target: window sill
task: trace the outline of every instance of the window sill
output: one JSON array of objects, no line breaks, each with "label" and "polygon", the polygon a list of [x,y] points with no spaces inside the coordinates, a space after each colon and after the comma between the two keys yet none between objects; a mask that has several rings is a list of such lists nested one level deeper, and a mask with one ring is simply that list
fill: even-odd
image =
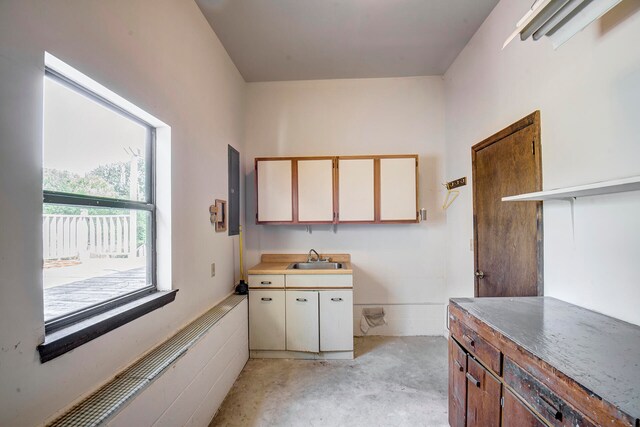
[{"label": "window sill", "polygon": [[129,303],[71,325],[46,335],[45,342],[37,346],[41,363],[51,360],[127,323],[175,300],[177,290],[158,291]]}]

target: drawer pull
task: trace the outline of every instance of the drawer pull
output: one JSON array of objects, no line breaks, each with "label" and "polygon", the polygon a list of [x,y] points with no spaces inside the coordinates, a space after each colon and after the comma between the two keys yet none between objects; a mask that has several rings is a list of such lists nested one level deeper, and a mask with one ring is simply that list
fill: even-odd
[{"label": "drawer pull", "polygon": [[545,409],[554,416],[555,420],[562,421],[563,416],[562,412],[544,397],[540,395],[538,395],[540,402]]},{"label": "drawer pull", "polygon": [[272,298],[264,297],[260,299],[263,301],[272,301]]},{"label": "drawer pull", "polygon": [[296,301],[303,302],[307,302],[307,299],[305,298],[296,298]]},{"label": "drawer pull", "polygon": [[264,285],[269,285],[273,283],[270,281],[261,281],[261,284]]},{"label": "drawer pull", "polygon": [[464,367],[460,364],[461,363],[457,361],[459,360],[454,360],[455,365],[457,366],[460,372],[463,372],[464,371]]},{"label": "drawer pull", "polygon": [[465,334],[464,333],[463,338],[471,347],[475,347],[475,342],[472,338]]},{"label": "drawer pull", "polygon": [[332,301],[338,302],[344,300],[341,298],[331,298],[331,302]]},{"label": "drawer pull", "polygon": [[473,384],[477,387],[479,388],[480,386],[480,381],[476,379],[468,372],[466,374],[467,379]]}]

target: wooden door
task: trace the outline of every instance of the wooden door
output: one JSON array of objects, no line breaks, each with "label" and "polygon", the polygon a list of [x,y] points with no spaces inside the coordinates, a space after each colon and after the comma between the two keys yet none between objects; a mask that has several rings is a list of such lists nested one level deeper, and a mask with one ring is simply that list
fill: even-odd
[{"label": "wooden door", "polygon": [[319,352],[319,314],[318,291],[286,291],[286,349],[290,351]]},{"label": "wooden door", "polygon": [[471,427],[475,426],[482,427],[500,426],[501,394],[501,383],[481,365],[471,357],[467,357],[467,411],[466,413],[467,427]]},{"label": "wooden door", "polygon": [[254,290],[252,289],[249,294],[249,346],[251,350],[285,350],[285,290]]},{"label": "wooden door", "polygon": [[338,218],[339,222],[373,222],[375,219],[374,211],[375,207],[374,184],[374,158],[352,159],[346,159],[340,158],[338,161]]},{"label": "wooden door", "polygon": [[502,427],[545,427],[546,425],[534,414],[512,393],[508,390],[505,389],[502,422]]},{"label": "wooden door", "polygon": [[542,190],[542,184],[539,112],[536,112],[472,147],[475,262],[475,296],[534,296],[543,294],[542,221],[542,202],[502,202],[501,197]]},{"label": "wooden door", "polygon": [[289,223],[293,221],[293,187],[292,160],[256,160],[257,196],[257,219],[258,223],[263,223],[267,222],[276,223]]},{"label": "wooden door", "polygon": [[449,425],[452,427],[464,427],[466,424],[466,385],[467,381],[466,377],[467,367],[467,354],[454,339],[450,337],[449,342],[449,409],[448,413],[449,417]]},{"label": "wooden door", "polygon": [[298,210],[298,222],[305,223],[317,223],[321,222],[332,223],[334,219],[334,197],[333,193],[334,185],[334,159],[317,159],[303,160],[301,159],[297,161],[297,188]]},{"label": "wooden door", "polygon": [[388,158],[382,158],[379,160],[380,202],[380,222],[400,222],[404,221],[413,222],[417,222],[417,156],[410,157]]},{"label": "wooden door", "polygon": [[320,351],[353,351],[353,331],[352,327],[353,321],[353,291],[349,290],[338,290],[336,291],[320,291],[319,294],[320,311],[319,315],[320,321]]}]

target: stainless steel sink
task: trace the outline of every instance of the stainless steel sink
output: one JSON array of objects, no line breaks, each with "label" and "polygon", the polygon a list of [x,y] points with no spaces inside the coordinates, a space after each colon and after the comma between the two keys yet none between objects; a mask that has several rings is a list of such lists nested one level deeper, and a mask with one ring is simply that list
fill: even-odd
[{"label": "stainless steel sink", "polygon": [[343,263],[319,261],[317,262],[301,262],[290,264],[287,269],[314,270],[332,270],[345,268]]}]

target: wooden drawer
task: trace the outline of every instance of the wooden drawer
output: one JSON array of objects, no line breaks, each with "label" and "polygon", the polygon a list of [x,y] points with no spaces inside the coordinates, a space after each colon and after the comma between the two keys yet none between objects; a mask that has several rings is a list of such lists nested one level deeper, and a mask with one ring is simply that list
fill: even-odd
[{"label": "wooden drawer", "polygon": [[499,375],[501,375],[501,352],[496,348],[485,340],[478,334],[467,326],[454,316],[450,316],[450,331],[453,337],[468,351],[473,354],[486,366]]},{"label": "wooden drawer", "polygon": [[589,419],[571,406],[511,360],[505,357],[504,366],[504,381],[508,385],[548,423],[553,426],[578,426],[582,427],[595,426]]},{"label": "wooden drawer", "polygon": [[249,275],[248,278],[250,288],[285,288],[285,275]]}]

